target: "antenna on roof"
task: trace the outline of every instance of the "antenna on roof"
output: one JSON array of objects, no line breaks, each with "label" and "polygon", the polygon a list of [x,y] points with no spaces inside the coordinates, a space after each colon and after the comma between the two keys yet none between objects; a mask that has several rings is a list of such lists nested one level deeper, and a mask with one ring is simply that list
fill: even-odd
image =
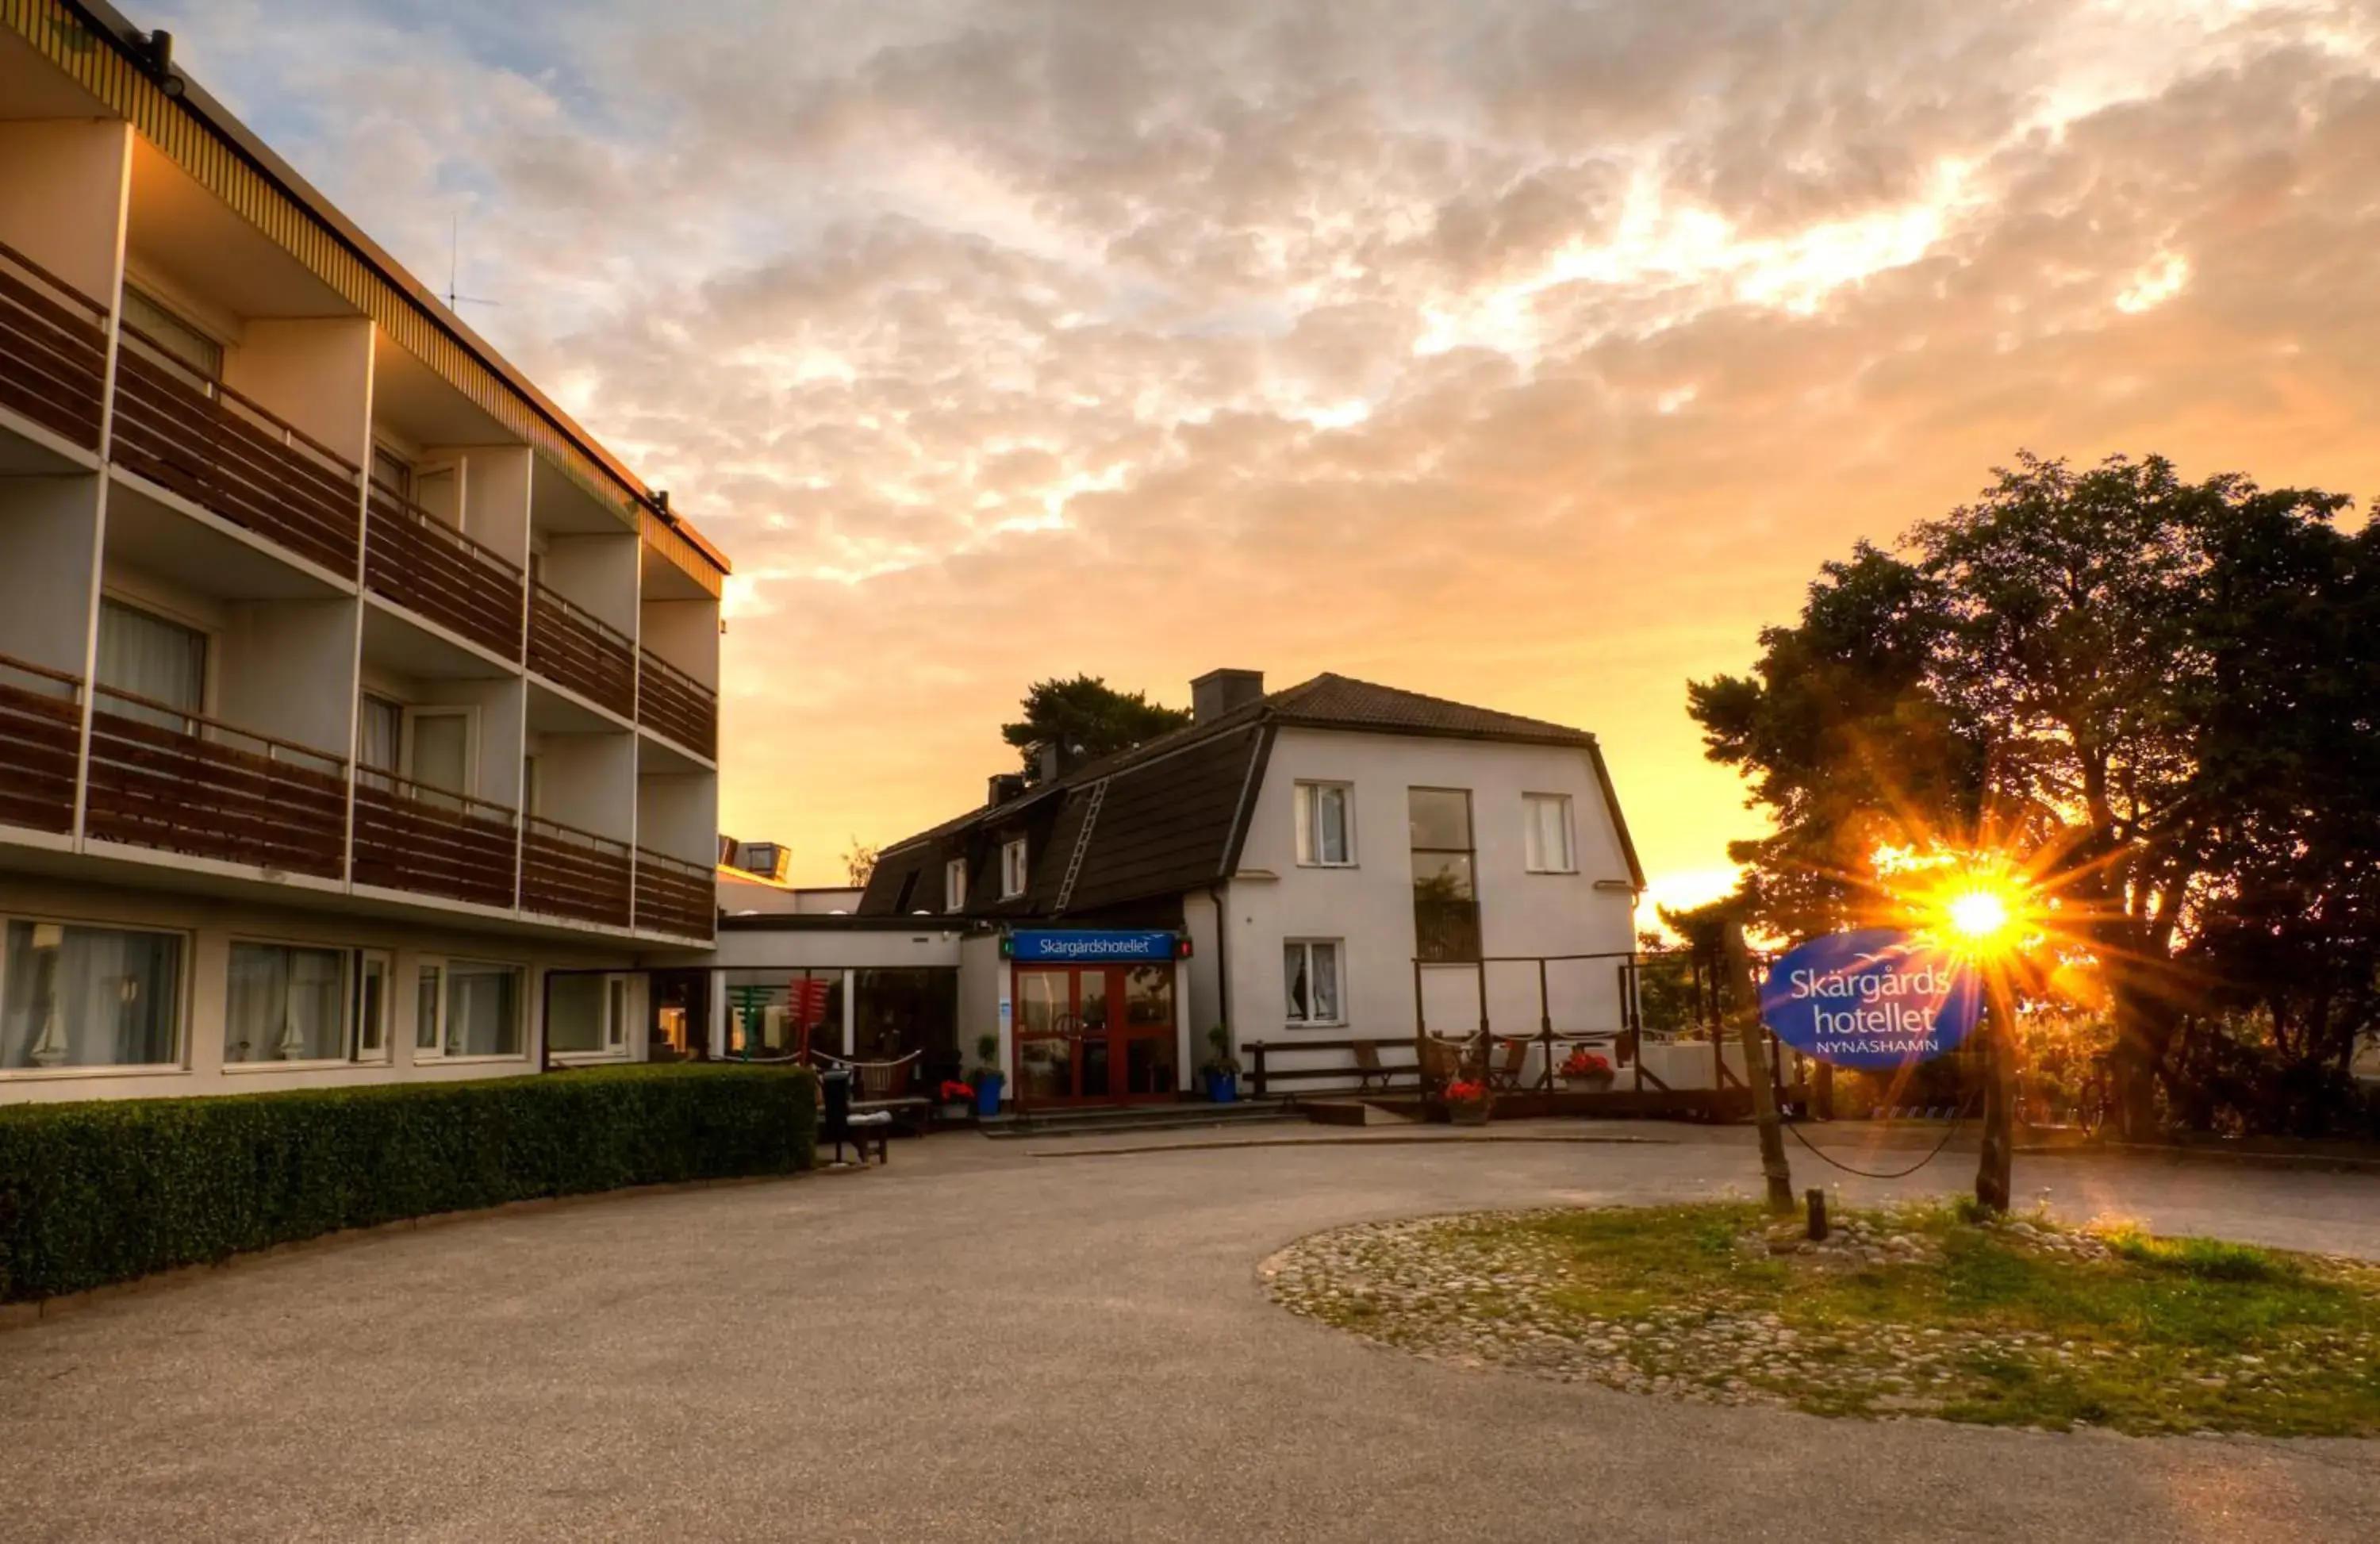
[{"label": "antenna on roof", "polygon": [[500,308],[501,302],[492,299],[458,295],[456,287],[459,248],[459,213],[454,216],[450,231],[450,264],[449,284],[443,297],[451,312],[465,303]]}]

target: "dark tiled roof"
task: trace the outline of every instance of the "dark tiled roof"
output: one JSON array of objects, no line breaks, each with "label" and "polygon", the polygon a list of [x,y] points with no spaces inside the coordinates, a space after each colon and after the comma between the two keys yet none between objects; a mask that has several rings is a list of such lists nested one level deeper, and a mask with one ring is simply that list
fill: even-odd
[{"label": "dark tiled roof", "polygon": [[1583,746],[1595,743],[1593,736],[1582,730],[1326,673],[1264,699],[1276,722],[1305,726]]}]

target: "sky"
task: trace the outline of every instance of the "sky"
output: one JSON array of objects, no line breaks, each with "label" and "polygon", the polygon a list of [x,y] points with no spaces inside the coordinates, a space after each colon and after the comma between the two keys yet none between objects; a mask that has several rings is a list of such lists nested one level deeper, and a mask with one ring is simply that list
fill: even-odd
[{"label": "sky", "polygon": [[722,714],[722,827],[792,845],[796,880],[837,883],[852,841],[886,843],[972,807],[1013,758],[998,733],[1030,681],[1084,671],[1186,707],[1189,678],[1219,666],[1261,669],[1279,687],[1327,670],[1587,728],[1601,737],[1658,901],[1703,899],[1727,883],[1726,844],[1763,827],[1683,711],[1686,681],[1750,664],[1762,626],[1790,621],[1819,564],[1971,499],[2020,448],[2086,461],[2120,451],[2369,496],[2380,474],[2380,0],[2299,5],[2095,0],[176,0],[132,12],[175,32],[177,60],[417,274],[444,288],[453,234],[465,316],[731,555]]}]

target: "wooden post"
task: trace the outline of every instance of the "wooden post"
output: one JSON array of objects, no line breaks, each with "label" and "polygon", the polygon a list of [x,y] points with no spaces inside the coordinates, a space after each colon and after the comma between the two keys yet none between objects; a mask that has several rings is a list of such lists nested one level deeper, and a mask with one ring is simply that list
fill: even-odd
[{"label": "wooden post", "polygon": [[1995,991],[1986,1010],[1984,1042],[1985,1077],[1982,1145],[1974,1192],[1979,1204],[1991,1212],[2004,1214],[2009,1210],[2011,1197],[2015,1088],[2014,1017],[2011,1005],[2000,991]]},{"label": "wooden post", "polygon": [[1758,1010],[1758,997],[1748,950],[1740,922],[1731,918],[1726,921],[1723,943],[1726,962],[1742,1003],[1737,1015],[1737,1031],[1747,1061],[1746,1078],[1753,1099],[1768,1210],[1785,1216],[1796,1210],[1776,1095],[1766,1065],[1765,1031]]}]

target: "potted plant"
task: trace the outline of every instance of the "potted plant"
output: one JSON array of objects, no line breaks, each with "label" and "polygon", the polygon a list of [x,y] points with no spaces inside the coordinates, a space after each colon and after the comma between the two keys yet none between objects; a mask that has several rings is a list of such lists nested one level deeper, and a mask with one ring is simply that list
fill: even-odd
[{"label": "potted plant", "polygon": [[1484,1125],[1489,1117],[1486,1086],[1481,1082],[1459,1079],[1449,1083],[1443,1094],[1450,1119],[1454,1125]]},{"label": "potted plant", "polygon": [[1573,1050],[1562,1063],[1559,1070],[1567,1087],[1575,1091],[1603,1092],[1609,1089],[1614,1080],[1613,1067],[1606,1057],[1583,1046]]},{"label": "potted plant", "polygon": [[982,1118],[995,1118],[1000,1112],[1005,1078],[998,1067],[999,1041],[997,1034],[987,1033],[979,1037],[976,1046],[978,1064],[971,1077],[977,1114]]},{"label": "potted plant", "polygon": [[1241,1071],[1241,1064],[1231,1052],[1228,1029],[1217,1023],[1207,1032],[1211,1053],[1201,1064],[1201,1072],[1208,1100],[1217,1103],[1235,1102],[1236,1098],[1236,1080]]},{"label": "potted plant", "polygon": [[967,1083],[954,1080],[945,1080],[939,1086],[937,1117],[941,1121],[953,1123],[966,1120],[975,1111],[978,1091]]}]

